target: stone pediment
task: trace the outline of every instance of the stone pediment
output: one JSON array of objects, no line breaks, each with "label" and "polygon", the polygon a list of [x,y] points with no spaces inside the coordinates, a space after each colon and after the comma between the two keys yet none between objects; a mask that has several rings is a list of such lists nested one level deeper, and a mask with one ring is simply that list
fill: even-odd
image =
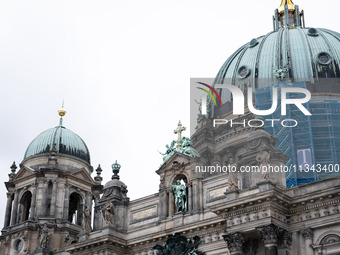
[{"label": "stone pediment", "polygon": [[23,166],[18,172],[15,177],[14,180],[15,181],[31,176],[35,176],[36,172],[35,174],[34,169],[31,168],[26,166]]},{"label": "stone pediment", "polygon": [[188,156],[178,152],[175,152],[159,169],[158,171],[162,171],[164,170],[171,169],[174,167],[180,167],[182,164],[183,166],[189,164],[192,159],[192,158]]},{"label": "stone pediment", "polygon": [[88,172],[83,168],[80,169],[76,171],[71,174],[70,173],[70,178],[71,177],[76,180],[78,181],[80,180],[85,182],[90,183],[94,185],[95,183],[94,181]]}]

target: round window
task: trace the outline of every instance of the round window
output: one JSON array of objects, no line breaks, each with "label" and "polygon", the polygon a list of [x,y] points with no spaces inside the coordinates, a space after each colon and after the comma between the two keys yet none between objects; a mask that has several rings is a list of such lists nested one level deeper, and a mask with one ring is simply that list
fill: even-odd
[{"label": "round window", "polygon": [[319,34],[317,29],[313,28],[309,28],[308,31],[308,35],[311,36],[318,36]]},{"label": "round window", "polygon": [[322,65],[329,65],[331,63],[332,59],[332,58],[329,53],[325,52],[320,52],[322,53],[319,53],[316,57],[317,64],[318,63]]},{"label": "round window", "polygon": [[238,76],[242,79],[243,79],[249,76],[251,72],[251,70],[246,66],[241,66],[238,70]]},{"label": "round window", "polygon": [[254,47],[259,43],[257,39],[255,38],[251,40],[249,44],[249,47],[252,48]]}]

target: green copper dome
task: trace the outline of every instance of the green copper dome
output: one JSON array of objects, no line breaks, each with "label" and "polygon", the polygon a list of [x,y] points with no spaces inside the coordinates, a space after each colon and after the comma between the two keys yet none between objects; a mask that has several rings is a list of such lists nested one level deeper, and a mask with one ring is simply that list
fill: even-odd
[{"label": "green copper dome", "polygon": [[[281,80],[302,81],[317,83],[320,78],[340,78],[340,34],[336,32],[325,29],[305,28],[295,27],[297,28],[281,28],[264,36],[252,40],[240,48],[232,55],[227,60],[219,71],[215,81],[216,84],[232,84],[241,87],[245,84],[251,85],[254,89],[266,87]],[[230,94],[222,92],[221,98],[223,103],[230,101]]]},{"label": "green copper dome", "polygon": [[45,131],[40,134],[31,142],[26,151],[24,158],[25,159],[32,156],[40,154],[46,154],[51,151],[55,143],[55,148],[58,153],[69,155],[79,158],[86,161],[86,162],[90,163],[90,156],[89,151],[84,141],[78,135],[71,131],[60,125],[54,128],[49,129]]},{"label": "green copper dome", "polygon": [[[280,8],[276,9],[273,19],[274,30],[265,35],[254,39],[249,38],[249,42],[241,47],[227,59],[219,71],[214,82],[216,84],[229,84],[236,85],[244,90],[244,85],[250,86],[254,89],[266,87],[281,81],[289,81],[293,82],[304,81],[312,83],[319,83],[320,80],[326,78],[340,78],[340,34],[331,30],[319,28],[307,28],[304,24],[304,13],[291,1],[282,1]],[[231,94],[226,90],[221,90],[221,99],[223,104],[231,101]]]}]

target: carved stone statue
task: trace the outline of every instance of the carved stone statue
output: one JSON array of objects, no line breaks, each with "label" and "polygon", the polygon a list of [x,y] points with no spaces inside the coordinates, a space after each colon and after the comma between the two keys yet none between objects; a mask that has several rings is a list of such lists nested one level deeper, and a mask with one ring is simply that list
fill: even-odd
[{"label": "carved stone statue", "polygon": [[269,172],[269,163],[271,155],[267,150],[262,150],[256,157],[256,161],[257,161],[262,172],[263,179],[265,180],[269,180],[270,179]]},{"label": "carved stone statue", "polygon": [[84,224],[84,228],[86,232],[90,232],[92,231],[91,224],[91,210],[88,208],[86,208],[84,213],[85,219]]},{"label": "carved stone statue", "polygon": [[113,205],[111,201],[107,201],[105,205],[104,206],[104,219],[107,224],[113,224],[114,222],[114,209]]},{"label": "carved stone statue", "polygon": [[230,169],[228,177],[228,183],[227,190],[237,190],[239,189],[238,184],[237,172],[231,170],[237,167],[236,163],[234,163],[232,156],[230,159],[229,166],[230,164]]},{"label": "carved stone statue", "polygon": [[40,229],[39,234],[39,248],[48,248],[49,234],[49,230],[47,226],[47,224],[46,222],[43,226],[39,225]]},{"label": "carved stone statue", "polygon": [[185,185],[182,184],[180,180],[177,180],[177,185],[171,185],[171,188],[174,194],[175,200],[176,209],[177,213],[180,212],[185,213],[187,209],[186,208],[186,189]]}]

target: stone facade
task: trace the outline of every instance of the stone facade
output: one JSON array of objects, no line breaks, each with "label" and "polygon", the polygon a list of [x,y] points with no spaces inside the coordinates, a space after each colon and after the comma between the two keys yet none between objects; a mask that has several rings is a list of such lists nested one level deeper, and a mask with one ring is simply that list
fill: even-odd
[{"label": "stone facade", "polygon": [[[284,175],[280,173],[269,173],[269,178],[265,178],[262,172],[243,173],[239,171],[241,165],[255,166],[264,163],[257,158],[265,150],[270,156],[268,164],[279,166],[284,165],[286,158],[281,151],[274,148],[275,139],[261,129],[244,129],[212,128],[211,120],[203,120],[192,138],[193,144],[202,157],[194,158],[175,152],[156,172],[160,177],[159,192],[131,202],[127,196],[127,186],[120,180],[118,175],[120,166],[115,168],[112,180],[102,186],[101,167],[96,168],[97,175],[91,179],[92,167],[86,162],[71,156],[53,153],[37,155],[22,161],[19,172],[13,163],[9,177],[9,181],[5,183],[8,190],[5,223],[2,231],[0,251],[0,255],[25,254],[121,254],[142,255],[157,254],[154,246],[164,244],[172,234],[176,233],[191,239],[198,235],[200,239],[197,250],[206,254],[228,254],[239,255],[264,254],[268,255],[277,254],[301,255],[306,254],[338,254],[340,250],[340,177],[327,179],[288,189],[284,185]],[[183,180],[187,190],[187,213],[175,213],[174,196],[170,187],[178,180]],[[210,173],[198,170],[208,166],[231,164],[237,168],[236,177],[237,185],[230,189],[230,172]]]}]

